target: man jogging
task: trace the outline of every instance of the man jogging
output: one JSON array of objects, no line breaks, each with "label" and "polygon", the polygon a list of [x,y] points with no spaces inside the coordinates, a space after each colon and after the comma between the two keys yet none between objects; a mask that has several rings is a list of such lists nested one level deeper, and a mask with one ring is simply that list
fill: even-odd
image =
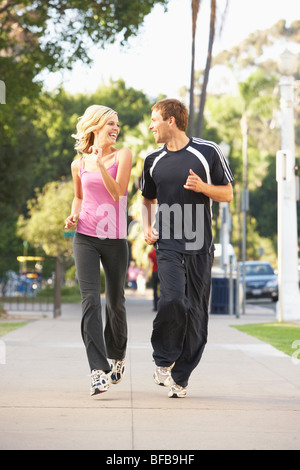
[{"label": "man jogging", "polygon": [[222,151],[215,143],[196,138],[187,137],[188,110],[180,101],[173,99],[166,99],[155,104],[152,109],[150,129],[153,133],[156,142],[164,145],[146,156],[142,175],[141,188],[143,199],[143,221],[145,241],[150,245],[155,244],[160,282],[160,300],[156,317],[153,323],[152,342],[156,370],[154,374],[154,381],[159,385],[170,386],[168,397],[186,397],[189,377],[200,361],[207,340],[208,320],[208,308],[211,280],[211,271],[214,250],[211,221],[211,201],[230,202],[233,197],[232,184],[233,177]]}]

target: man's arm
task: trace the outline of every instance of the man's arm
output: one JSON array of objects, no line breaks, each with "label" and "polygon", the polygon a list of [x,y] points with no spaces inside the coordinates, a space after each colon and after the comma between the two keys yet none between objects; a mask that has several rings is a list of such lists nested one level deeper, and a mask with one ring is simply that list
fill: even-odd
[{"label": "man's arm", "polygon": [[233,191],[232,186],[230,182],[226,185],[215,185],[206,183],[197,175],[190,169],[190,174],[187,179],[186,183],[184,186],[185,189],[191,190],[196,192],[200,192],[204,194],[208,197],[217,202],[231,202],[233,198]]},{"label": "man's arm", "polygon": [[154,229],[153,224],[154,224],[157,205],[157,199],[148,199],[143,196],[142,205],[142,214],[143,224],[144,238],[147,244],[152,245],[157,241],[158,237],[158,232]]}]

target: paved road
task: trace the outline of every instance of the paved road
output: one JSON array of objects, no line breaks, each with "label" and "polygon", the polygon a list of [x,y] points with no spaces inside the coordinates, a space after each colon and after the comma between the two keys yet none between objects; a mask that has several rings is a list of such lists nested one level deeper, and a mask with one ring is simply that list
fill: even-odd
[{"label": "paved road", "polygon": [[89,397],[90,380],[85,352],[81,341],[79,324],[81,314],[79,305],[64,305],[59,319],[43,318],[31,322],[26,326],[1,338],[6,354],[6,363],[0,366],[0,449],[26,450],[89,449],[112,451],[158,450],[163,452],[185,450],[192,452],[196,450],[237,449],[271,449],[300,450],[300,365],[295,365],[290,358],[268,345],[232,328],[232,324],[275,320],[273,311],[258,305],[247,304],[246,315],[238,319],[227,315],[212,315],[210,319],[209,341],[201,363],[191,377],[187,398],[176,400],[167,398],[167,389],[155,385],[152,379],[153,370],[152,351],[149,341],[154,317],[151,300],[128,295],[127,305],[128,309],[129,339],[126,376],[119,385],[114,386],[106,393],[94,398]]}]

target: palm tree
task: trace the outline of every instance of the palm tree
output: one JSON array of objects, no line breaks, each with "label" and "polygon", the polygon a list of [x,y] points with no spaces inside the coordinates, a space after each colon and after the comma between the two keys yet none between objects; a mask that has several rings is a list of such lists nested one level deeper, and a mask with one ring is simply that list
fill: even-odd
[{"label": "palm tree", "polygon": [[[212,60],[212,53],[215,36],[216,14],[216,10],[217,0],[211,0],[210,28],[207,57],[203,80],[200,104],[197,123],[196,135],[200,137],[202,133],[204,110],[206,99],[206,93]],[[195,52],[195,46],[196,26],[199,9],[201,0],[192,0],[192,63],[191,70],[190,93],[189,132],[191,135],[194,130],[194,116],[195,112],[194,105],[194,89],[195,83],[194,74]],[[228,8],[229,0],[227,0],[221,24],[224,20],[224,16]]]},{"label": "palm tree", "polygon": [[194,97],[195,75],[195,46],[196,28],[199,9],[201,0],[192,0],[192,54],[191,69],[190,92],[190,104],[189,117],[188,134],[191,135],[193,134],[194,124]]},{"label": "palm tree", "polygon": [[201,137],[202,133],[204,116],[204,110],[206,99],[206,92],[209,78],[209,74],[211,66],[212,58],[212,52],[215,35],[216,11],[216,0],[211,0],[210,28],[209,37],[207,57],[202,87],[201,94],[200,104],[197,122],[196,135]]}]

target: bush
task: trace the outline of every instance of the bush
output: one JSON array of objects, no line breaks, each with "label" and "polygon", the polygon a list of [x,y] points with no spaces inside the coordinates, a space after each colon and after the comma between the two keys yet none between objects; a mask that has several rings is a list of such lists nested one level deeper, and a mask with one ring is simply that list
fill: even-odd
[{"label": "bush", "polygon": [[[66,302],[79,301],[81,300],[81,296],[79,286],[80,285],[76,284],[72,286],[66,286],[66,285],[61,287],[61,298],[62,302]],[[37,293],[37,298],[45,299],[46,298],[54,298],[54,287],[46,287]],[[104,272],[102,269],[100,273],[101,285],[101,294],[105,292],[105,279]]]}]

